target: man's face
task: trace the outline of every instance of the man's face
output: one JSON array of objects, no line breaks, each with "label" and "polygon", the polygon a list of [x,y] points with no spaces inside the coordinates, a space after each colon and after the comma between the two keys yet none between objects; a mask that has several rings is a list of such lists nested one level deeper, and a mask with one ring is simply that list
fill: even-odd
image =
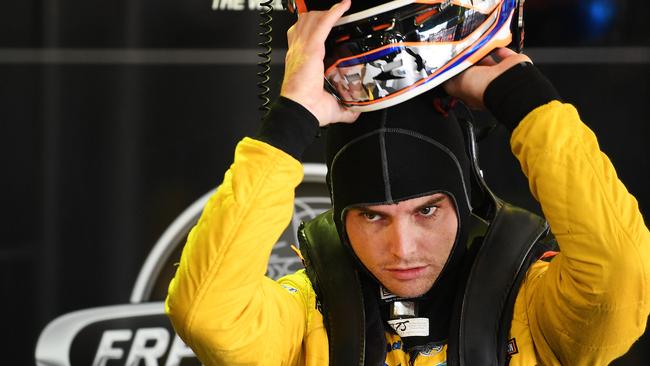
[{"label": "man's face", "polygon": [[389,291],[401,297],[416,297],[425,293],[430,289],[444,267],[455,241],[458,225],[456,210],[452,200],[446,194],[438,193],[432,195],[406,200],[395,204],[358,207],[347,210],[345,218],[346,230],[353,250],[364,265]]}]

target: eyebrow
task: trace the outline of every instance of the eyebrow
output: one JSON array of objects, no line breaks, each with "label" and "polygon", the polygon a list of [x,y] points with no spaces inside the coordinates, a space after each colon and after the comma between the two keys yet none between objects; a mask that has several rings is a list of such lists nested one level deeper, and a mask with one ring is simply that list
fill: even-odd
[{"label": "eyebrow", "polygon": [[447,196],[443,194],[440,195],[432,198],[427,201],[421,205],[420,205],[415,209],[416,211],[422,209],[422,208],[432,206],[442,202],[447,199]]}]

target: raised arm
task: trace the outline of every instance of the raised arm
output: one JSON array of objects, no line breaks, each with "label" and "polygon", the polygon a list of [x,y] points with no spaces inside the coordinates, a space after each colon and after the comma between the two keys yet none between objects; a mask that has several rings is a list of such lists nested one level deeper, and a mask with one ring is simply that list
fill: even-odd
[{"label": "raised arm", "polygon": [[[304,323],[300,298],[289,293],[264,276],[272,247],[290,220],[293,208],[293,189],[301,180],[302,168],[299,162],[282,151],[256,140],[245,139],[237,145],[234,163],[226,174],[223,182],[206,206],[200,219],[189,235],[177,272],[169,287],[166,309],[177,332],[199,357],[204,364],[252,364],[262,355],[268,352],[280,352],[278,341],[300,345]],[[287,359],[296,357],[297,350],[285,349]],[[279,322],[286,325],[280,328],[275,325]]]},{"label": "raised arm", "polygon": [[[511,147],[529,181],[531,192],[538,201],[562,250],[548,267],[535,266],[529,271],[525,285],[530,328],[537,352],[543,364],[582,365],[603,365],[626,352],[634,341],[644,332],[650,307],[650,234],[638,209],[637,202],[617,177],[611,162],[600,150],[595,135],[580,119],[575,107],[558,101],[557,94],[548,81],[530,64],[519,64],[525,57],[500,50],[500,56],[505,57],[501,66],[490,62],[453,81],[447,88],[460,97],[466,97],[463,87],[495,70],[497,76],[474,88],[486,93],[468,93],[473,106],[486,105],[504,125],[514,130],[511,139]],[[480,77],[471,73],[485,71]]]},{"label": "raised arm", "polygon": [[331,27],[349,6],[349,0],[326,11],[303,14],[289,32],[289,50],[287,54],[285,78],[282,89],[282,97],[275,103],[255,139],[245,138],[236,147],[234,162],[226,173],[222,184],[208,202],[197,224],[190,233],[176,274],[169,287],[166,308],[176,331],[206,365],[274,365],[295,364],[302,356],[303,339],[307,330],[309,311],[315,308],[313,291],[304,276],[296,276],[290,287],[280,285],[265,276],[272,247],[290,221],[293,210],[294,190],[302,179],[301,155],[318,133],[318,127],[337,121],[353,121],[357,115],[339,106],[331,95],[323,95],[322,75],[323,43]]}]

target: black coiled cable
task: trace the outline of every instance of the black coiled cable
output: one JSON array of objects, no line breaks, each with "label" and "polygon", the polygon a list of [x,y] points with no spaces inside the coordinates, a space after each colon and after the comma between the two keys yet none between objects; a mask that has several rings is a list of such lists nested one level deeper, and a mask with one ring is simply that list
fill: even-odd
[{"label": "black coiled cable", "polygon": [[261,29],[259,35],[261,40],[257,45],[262,48],[262,52],[258,52],[258,56],[262,59],[258,64],[262,69],[257,73],[259,80],[257,84],[259,91],[258,97],[262,102],[259,108],[259,110],[263,111],[262,118],[270,111],[270,96],[269,98],[270,90],[268,84],[270,77],[270,68],[272,48],[272,28],[271,24],[272,22],[273,0],[268,0],[261,3],[260,16],[260,21],[259,25]]}]

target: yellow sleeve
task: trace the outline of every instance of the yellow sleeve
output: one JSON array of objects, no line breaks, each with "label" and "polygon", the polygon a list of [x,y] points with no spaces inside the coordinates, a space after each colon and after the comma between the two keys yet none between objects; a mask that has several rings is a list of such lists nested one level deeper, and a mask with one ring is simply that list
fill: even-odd
[{"label": "yellow sleeve", "polygon": [[303,173],[302,165],[289,155],[263,142],[247,138],[238,143],[234,163],[226,173],[222,184],[208,202],[198,222],[189,235],[175,277],[170,284],[166,305],[166,310],[176,331],[205,365],[278,365],[293,364],[300,358],[302,340],[306,325],[306,309],[304,295],[264,277],[273,245],[289,223],[293,212],[294,189],[301,182]]},{"label": "yellow sleeve", "polygon": [[617,177],[615,170],[608,158],[600,150],[596,138],[592,131],[580,121],[577,111],[570,105],[554,101],[531,112],[514,131],[511,140],[511,147],[529,181],[531,191],[541,204],[543,211],[560,246],[561,252],[550,264],[547,271],[534,271],[529,273],[525,290],[531,331],[538,356],[543,365],[604,365],[625,353],[636,339],[644,332],[650,308],[648,285],[650,278],[650,234],[639,211],[637,202]]}]

